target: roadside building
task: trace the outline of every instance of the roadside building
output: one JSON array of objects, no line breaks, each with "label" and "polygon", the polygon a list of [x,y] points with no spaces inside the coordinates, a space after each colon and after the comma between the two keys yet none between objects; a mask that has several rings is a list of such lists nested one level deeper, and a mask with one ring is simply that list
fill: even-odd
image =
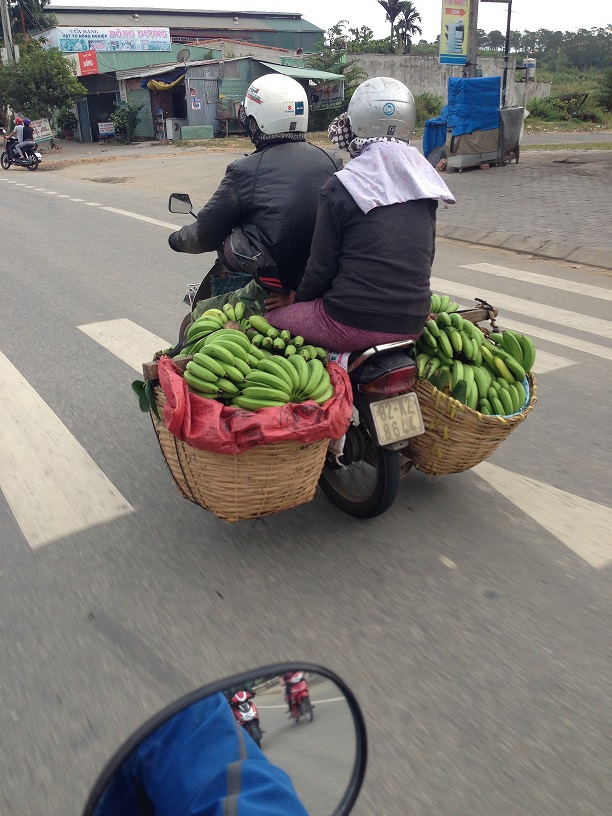
[{"label": "roadside building", "polygon": [[185,10],[115,9],[51,6],[48,10],[56,16],[57,26],[34,36],[58,48],[73,62],[80,81],[87,89],[87,98],[77,105],[79,125],[76,137],[84,141],[97,141],[116,104],[122,102],[141,107],[136,136],[144,139],[179,138],[183,127],[206,128],[205,134],[228,133],[237,128],[234,102],[243,97],[251,81],[273,69],[282,73],[295,72],[310,95],[314,85],[328,79],[338,94],[342,88],[342,76],[307,70],[300,55],[313,50],[323,37],[323,30],[302,19],[302,15],[295,13],[189,11]]}]

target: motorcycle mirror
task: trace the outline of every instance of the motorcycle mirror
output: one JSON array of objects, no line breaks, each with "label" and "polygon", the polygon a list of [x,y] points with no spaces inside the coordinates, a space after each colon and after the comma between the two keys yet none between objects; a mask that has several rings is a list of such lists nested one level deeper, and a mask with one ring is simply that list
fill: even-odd
[{"label": "motorcycle mirror", "polygon": [[175,213],[188,214],[192,214],[192,203],[188,194],[176,193],[170,194],[169,203],[169,211]]},{"label": "motorcycle mirror", "polygon": [[[255,812],[272,816],[344,816],[351,811],[362,784],[367,760],[367,743],[364,717],[353,693],[341,679],[325,667],[305,663],[283,663],[255,669],[212,683],[180,698],[145,723],[113,755],[94,784],[82,816],[211,816],[227,812]],[[291,714],[285,696],[286,678],[289,682]],[[244,698],[248,704],[238,705]]]}]

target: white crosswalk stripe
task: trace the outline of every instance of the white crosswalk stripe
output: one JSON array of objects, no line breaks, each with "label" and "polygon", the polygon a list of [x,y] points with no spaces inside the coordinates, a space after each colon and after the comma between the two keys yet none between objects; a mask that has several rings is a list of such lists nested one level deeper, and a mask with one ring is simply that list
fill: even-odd
[{"label": "white crosswalk stripe", "polygon": [[5,356],[0,353],[0,408],[2,419],[0,426],[0,487],[23,533],[32,548],[37,548],[61,538],[130,513],[133,509],[51,409]]},{"label": "white crosswalk stripe", "polygon": [[142,373],[142,365],[152,359],[155,352],[169,348],[172,344],[167,342],[140,326],[127,319],[117,319],[79,326],[78,328],[102,346],[136,370]]},{"label": "white crosswalk stripe", "polygon": [[612,301],[612,290],[578,282],[508,267],[504,267],[488,263],[463,264],[461,268],[468,269],[510,279],[514,281],[519,281],[564,291],[570,293],[592,297],[605,300]]},{"label": "white crosswalk stripe", "polygon": [[[604,320],[591,316],[587,317],[579,313],[515,297],[502,293],[486,290],[487,299],[491,302],[502,312],[509,311],[587,333],[598,335],[612,340],[612,322]],[[482,296],[482,287],[467,285],[448,280],[437,278],[432,278],[432,289],[473,301],[477,297]]]}]

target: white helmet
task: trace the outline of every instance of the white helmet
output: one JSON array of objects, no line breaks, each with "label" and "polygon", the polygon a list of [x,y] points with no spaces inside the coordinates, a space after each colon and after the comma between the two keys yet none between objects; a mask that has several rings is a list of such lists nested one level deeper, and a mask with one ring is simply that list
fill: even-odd
[{"label": "white helmet", "polygon": [[402,83],[390,77],[375,77],[360,84],[354,92],[349,104],[347,114],[350,121],[351,132],[358,138],[393,137],[407,141],[413,133],[416,119],[416,106],[410,90]]},{"label": "white helmet", "polygon": [[248,89],[244,104],[246,117],[252,116],[261,132],[267,135],[280,133],[297,132],[306,132],[308,125],[308,102],[305,90],[297,81],[285,75],[273,73],[263,76],[253,81]]}]

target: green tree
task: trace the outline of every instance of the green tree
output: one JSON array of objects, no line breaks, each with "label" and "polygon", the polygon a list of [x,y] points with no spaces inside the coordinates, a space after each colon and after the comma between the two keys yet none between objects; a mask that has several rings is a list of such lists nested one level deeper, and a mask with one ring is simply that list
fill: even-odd
[{"label": "green tree", "polygon": [[407,5],[410,5],[404,0],[377,0],[386,12],[386,18],[390,25],[391,32],[390,35],[390,50],[395,51],[395,24],[397,19]]},{"label": "green tree", "polygon": [[422,34],[422,28],[417,24],[421,22],[421,17],[413,3],[408,0],[403,5],[395,25],[395,30],[402,47],[402,53],[406,54],[410,52],[412,44],[412,40],[415,34]]},{"label": "green tree", "polygon": [[52,119],[54,111],[63,107],[70,107],[86,96],[87,90],[76,78],[73,67],[57,48],[44,48],[35,40],[29,40],[22,46],[20,62],[11,67],[8,88],[8,99],[12,108],[34,115]]},{"label": "green tree", "polygon": [[488,43],[488,47],[493,50],[498,51],[503,51],[505,44],[505,36],[502,32],[498,30],[490,31],[487,37]]},{"label": "green tree", "polygon": [[[33,31],[38,32],[51,27],[56,24],[56,18],[53,14],[45,13],[44,8],[49,5],[50,0],[19,0],[9,4],[9,14],[11,22],[11,28],[15,39],[18,39],[23,33],[24,26],[27,31]],[[0,38],[4,38],[1,21],[0,23]]]},{"label": "green tree", "polygon": [[[339,106],[345,109],[355,89],[367,76],[362,67],[360,59],[354,58],[347,62],[347,54],[349,39],[345,31],[347,21],[342,20],[325,32],[323,43],[318,43],[315,47],[318,53],[308,55],[305,61],[307,66],[314,69],[343,75],[344,81],[344,99]],[[338,109],[334,111],[325,110],[312,112],[310,118],[310,129],[317,130],[326,128],[328,123],[337,115]]]}]

